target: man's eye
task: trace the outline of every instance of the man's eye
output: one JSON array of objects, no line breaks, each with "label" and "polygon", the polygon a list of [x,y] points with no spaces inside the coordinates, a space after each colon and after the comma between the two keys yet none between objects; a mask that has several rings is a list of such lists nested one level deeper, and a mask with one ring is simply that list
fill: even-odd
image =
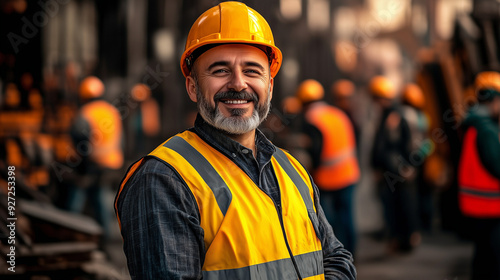
[{"label": "man's eye", "polygon": [[252,69],[249,69],[245,71],[246,73],[251,74],[260,74],[260,71]]},{"label": "man's eye", "polygon": [[213,71],[213,74],[224,73],[225,73],[229,72],[225,69],[217,69]]}]

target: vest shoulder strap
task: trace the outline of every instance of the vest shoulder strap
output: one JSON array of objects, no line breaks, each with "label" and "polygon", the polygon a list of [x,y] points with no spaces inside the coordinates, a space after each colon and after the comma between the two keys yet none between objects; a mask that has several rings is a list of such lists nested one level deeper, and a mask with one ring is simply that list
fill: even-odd
[{"label": "vest shoulder strap", "polygon": [[194,169],[198,171],[200,175],[205,181],[213,193],[216,199],[222,214],[225,215],[231,202],[232,195],[226,183],[215,169],[204,156],[183,138],[179,136],[174,136],[162,146],[175,151],[179,154],[194,167]]},{"label": "vest shoulder strap", "polygon": [[301,176],[293,166],[289,159],[283,150],[277,148],[273,156],[278,162],[295,184],[301,195],[305,203],[306,207],[309,212],[314,212],[313,201],[309,191],[309,188],[306,183]]}]

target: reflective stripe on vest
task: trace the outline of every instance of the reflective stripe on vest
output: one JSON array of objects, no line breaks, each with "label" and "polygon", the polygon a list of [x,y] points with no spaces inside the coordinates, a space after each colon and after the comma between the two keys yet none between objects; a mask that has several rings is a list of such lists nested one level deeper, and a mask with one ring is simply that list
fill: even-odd
[{"label": "reflective stripe on vest", "polygon": [[321,189],[328,190],[334,190],[344,188],[357,182],[360,177],[359,165],[356,156],[356,145],[354,131],[351,122],[345,113],[335,107],[328,105],[321,101],[320,103],[312,104],[306,115],[307,120],[321,131],[323,139],[323,145],[321,153],[321,161],[320,165],[313,173],[314,181]]},{"label": "reflective stripe on vest", "polygon": [[460,159],[458,175],[459,191],[459,202],[462,212],[467,216],[481,218],[489,218],[500,217],[500,180],[492,176],[486,169],[481,162],[477,148],[477,131],[473,126],[466,131],[464,138],[461,159]]},{"label": "reflective stripe on vest", "polygon": [[[324,273],[321,242],[316,234],[319,225],[313,200],[313,189],[307,173],[297,161],[281,150],[276,152],[271,161],[280,188],[281,196],[282,227],[277,209],[271,198],[266,194],[232,161],[203,141],[194,133],[187,131],[173,137],[154,150],[150,155],[166,162],[176,170],[194,195],[200,214],[200,226],[204,229],[205,261],[202,268],[204,279],[292,279],[297,277],[288,246],[296,262],[301,275],[305,279],[324,279]],[[121,188],[132,175],[127,174]],[[130,172],[134,172],[138,167],[133,167]]]},{"label": "reflective stripe on vest", "polygon": [[[241,268],[224,270],[210,271],[203,271],[203,279],[213,280],[228,279],[236,279],[240,280],[255,279],[267,279],[271,280],[276,279],[298,279],[293,268],[290,259],[283,259],[275,261]],[[307,253],[302,255],[294,256],[294,257],[299,265],[299,269],[301,273],[302,279],[324,279],[323,275],[317,275],[322,274],[323,270],[315,271],[318,267],[314,260],[322,259],[322,251],[315,251],[317,252]]]}]

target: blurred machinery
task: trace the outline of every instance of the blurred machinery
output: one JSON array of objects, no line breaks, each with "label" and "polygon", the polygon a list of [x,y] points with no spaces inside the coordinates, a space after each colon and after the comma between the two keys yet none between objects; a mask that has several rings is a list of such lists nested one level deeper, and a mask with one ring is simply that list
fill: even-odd
[{"label": "blurred machinery", "polygon": [[0,217],[7,222],[0,225],[0,277],[4,279],[101,279],[118,280],[124,278],[113,265],[109,263],[105,255],[99,248],[99,239],[102,229],[94,220],[88,217],[63,211],[53,206],[45,196],[34,191],[26,190],[21,181],[17,181],[16,192],[20,193],[23,189],[32,195],[31,199],[24,199],[18,198],[15,202],[15,208],[7,207],[13,204],[7,205],[8,199],[6,194],[0,192]]},{"label": "blurred machinery", "polygon": [[[0,193],[0,217],[7,222],[0,225],[0,250],[1,254],[0,271],[0,278],[5,279],[103,279],[116,280],[125,278],[118,271],[107,259],[105,255],[99,248],[99,240],[102,230],[100,226],[92,219],[86,216],[66,212],[55,207],[42,195],[29,190],[34,196],[29,199],[18,198],[15,202],[15,210],[9,210],[7,194]],[[16,193],[26,187],[21,182],[17,181]]]}]

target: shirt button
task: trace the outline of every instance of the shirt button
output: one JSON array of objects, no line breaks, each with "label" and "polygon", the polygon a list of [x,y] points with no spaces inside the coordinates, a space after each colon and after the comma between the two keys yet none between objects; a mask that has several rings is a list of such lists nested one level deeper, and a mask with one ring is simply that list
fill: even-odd
[{"label": "shirt button", "polygon": [[247,154],[249,153],[249,150],[245,149],[244,150],[243,148],[242,153]]},{"label": "shirt button", "polygon": [[234,157],[238,156],[234,153],[232,153],[232,156]]}]

